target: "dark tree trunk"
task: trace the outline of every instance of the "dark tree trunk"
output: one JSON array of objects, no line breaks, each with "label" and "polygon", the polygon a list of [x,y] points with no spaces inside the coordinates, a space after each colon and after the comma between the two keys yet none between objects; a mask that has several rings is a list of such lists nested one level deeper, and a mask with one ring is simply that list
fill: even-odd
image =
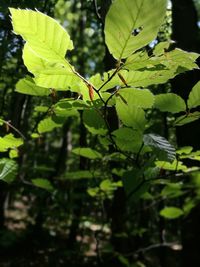
[{"label": "dark tree trunk", "polygon": [[[115,252],[121,254],[127,252],[128,239],[121,236],[124,231],[125,227],[126,202],[124,188],[118,188],[114,193],[114,197],[112,201],[110,209],[107,210],[109,216],[111,220],[111,228],[112,234],[111,239],[111,243]],[[112,107],[107,109],[107,119],[111,132],[119,128],[119,123],[115,108]],[[105,71],[115,68],[116,62],[110,53],[107,47],[105,47],[104,66]],[[105,18],[109,8],[112,1],[111,0],[107,1],[103,1],[101,5],[100,14],[101,14],[102,22],[104,25]],[[113,256],[111,261],[109,264],[112,266],[125,266],[120,261],[117,256]],[[120,166],[115,162],[110,162],[110,169],[115,168]],[[113,175],[113,181],[119,181],[121,178],[116,175]],[[110,153],[114,152],[114,147],[110,145]]]},{"label": "dark tree trunk", "polygon": [[[80,220],[83,210],[84,204],[81,198],[77,198],[74,202],[73,215],[72,223],[71,224],[70,231],[68,239],[68,247],[70,250],[74,250],[77,244],[76,239],[79,229]],[[83,45],[81,46],[85,47],[84,46],[85,41],[84,30],[86,26],[86,15],[84,8],[85,1],[83,0],[79,0],[81,1],[75,1],[74,4],[74,14],[77,7],[77,3],[80,2],[81,6],[81,13],[80,18],[78,22],[79,34],[78,39],[78,43]],[[79,135],[80,133],[79,142],[79,146],[82,147],[87,147],[87,131],[84,125],[83,120],[83,111],[80,111],[80,120]],[[83,56],[78,57],[77,65],[78,65],[77,69],[79,73],[84,76],[85,68],[85,60]],[[80,181],[77,185],[75,185],[74,189],[76,192],[76,194],[81,194],[86,191],[86,185],[84,181]],[[79,169],[82,170],[87,170],[88,168],[88,159],[84,157],[80,156],[79,165]],[[75,37],[77,33],[73,32],[74,36]]]},{"label": "dark tree trunk", "polygon": [[[177,47],[178,47],[187,51],[200,52],[200,48],[199,31],[197,24],[198,19],[194,4],[192,0],[172,0],[173,8],[173,33],[172,37],[177,43]],[[182,259],[182,267],[195,267],[200,266],[199,243],[200,245],[200,206],[197,206],[184,221],[182,227],[182,240],[183,244]],[[179,146],[186,146],[188,145],[193,146],[194,149],[200,149],[200,144],[199,140],[200,132],[200,126],[199,121],[192,123],[188,124],[177,129],[177,141]],[[173,81],[172,86],[174,92],[180,95],[185,99],[187,99],[188,95],[195,83],[199,81],[200,74],[199,70],[195,70],[179,76]]]}]

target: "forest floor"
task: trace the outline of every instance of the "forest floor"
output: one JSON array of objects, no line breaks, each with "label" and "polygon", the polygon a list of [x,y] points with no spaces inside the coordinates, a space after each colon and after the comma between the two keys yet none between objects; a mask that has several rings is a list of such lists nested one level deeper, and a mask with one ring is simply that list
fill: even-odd
[{"label": "forest floor", "polygon": [[[97,262],[96,241],[91,231],[83,236],[77,236],[77,241],[74,248],[68,249],[67,239],[65,234],[57,234],[49,229],[35,227],[33,218],[28,215],[29,206],[26,200],[24,201],[14,201],[11,207],[5,209],[5,227],[0,230],[0,267],[58,267],[67,266],[74,267],[97,266]],[[97,225],[92,225],[93,231],[99,228]]]}]

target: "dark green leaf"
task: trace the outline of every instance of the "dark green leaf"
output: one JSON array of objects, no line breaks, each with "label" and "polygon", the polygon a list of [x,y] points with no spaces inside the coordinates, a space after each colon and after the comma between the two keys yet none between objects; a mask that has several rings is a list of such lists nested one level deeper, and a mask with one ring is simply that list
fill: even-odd
[{"label": "dark green leaf", "polygon": [[17,174],[17,171],[18,167],[15,161],[11,159],[3,158],[1,159],[0,160],[0,180],[2,180],[8,183],[12,182],[15,178]]},{"label": "dark green leaf", "polygon": [[98,159],[102,158],[102,155],[100,153],[93,149],[89,148],[85,148],[79,147],[81,148],[76,148],[72,150],[73,153],[77,155],[91,159]]},{"label": "dark green leaf", "polygon": [[171,162],[175,159],[176,155],[176,152],[174,147],[163,137],[159,135],[153,134],[145,134],[143,140],[145,145],[154,147],[166,153],[166,159]]}]

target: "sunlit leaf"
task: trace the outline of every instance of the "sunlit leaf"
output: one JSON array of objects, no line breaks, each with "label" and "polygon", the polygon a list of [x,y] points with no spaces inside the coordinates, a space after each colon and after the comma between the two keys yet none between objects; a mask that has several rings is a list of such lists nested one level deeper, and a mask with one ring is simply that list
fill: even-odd
[{"label": "sunlit leaf", "polygon": [[49,180],[40,178],[35,178],[37,179],[32,179],[32,183],[36,186],[51,192],[52,190],[53,192],[54,188]]},{"label": "sunlit leaf", "polygon": [[[124,71],[126,70],[120,71],[120,72],[126,81],[126,82],[128,86],[139,87],[145,87],[150,85],[161,84],[165,83],[170,79],[174,78],[177,75],[176,70],[172,69],[160,69],[162,70],[157,70],[149,71],[151,70],[137,71]],[[122,86],[124,86],[124,84],[122,82],[118,83]]]},{"label": "sunlit leaf", "polygon": [[163,42],[159,42],[155,47],[153,51],[153,54],[156,56],[160,56],[164,54],[169,47],[172,42],[173,41],[165,41]]},{"label": "sunlit leaf", "polygon": [[199,119],[200,117],[200,112],[196,111],[195,112],[180,116],[181,117],[176,118],[175,123],[174,121],[174,126],[181,126],[195,121]]},{"label": "sunlit leaf", "polygon": [[46,118],[42,120],[41,120],[38,126],[38,132],[41,133],[49,132],[55,129],[56,128],[63,126],[61,125],[63,124],[57,123],[53,120],[52,119],[51,117],[47,118]]},{"label": "sunlit leaf", "polygon": [[38,96],[48,96],[50,94],[50,90],[46,88],[37,86],[31,78],[28,77],[20,80],[19,80],[17,84],[16,85],[16,92],[25,94],[29,95]]},{"label": "sunlit leaf", "polygon": [[71,42],[70,37],[63,27],[59,25],[57,21],[42,13],[38,11],[19,9],[9,8],[12,16],[12,21],[14,32],[21,35],[23,39],[27,41],[32,50],[42,58],[46,59],[50,61],[57,62],[63,61],[67,50],[71,50],[73,47],[72,40]]},{"label": "sunlit leaf", "polygon": [[194,148],[190,146],[187,146],[179,148],[176,152],[177,154],[181,155],[185,154],[186,155],[191,153],[193,149]]},{"label": "sunlit leaf", "polygon": [[145,69],[149,69],[158,65],[161,64],[160,59],[157,57],[149,57],[146,51],[141,51],[137,52],[128,57],[124,65],[124,69],[125,68],[129,70],[136,70]]},{"label": "sunlit leaf", "polygon": [[8,134],[3,137],[0,137],[0,152],[4,152],[8,150],[10,148],[16,148],[22,145],[23,144],[23,140],[21,138],[17,138],[12,134]]},{"label": "sunlit leaf", "polygon": [[166,207],[160,211],[160,215],[165,218],[170,219],[174,219],[178,218],[184,214],[183,210],[179,209],[181,208],[173,207]]},{"label": "sunlit leaf", "polygon": [[33,50],[32,49],[28,43],[25,43],[23,51],[23,55],[22,55],[24,63],[28,70],[30,72],[34,75],[36,76],[39,74],[52,71],[52,70],[56,71],[54,72],[64,70],[66,71],[66,74],[72,72],[72,65],[70,68],[69,64],[65,64],[62,62],[52,62],[40,57],[41,56],[37,55],[35,51]]},{"label": "sunlit leaf", "polygon": [[20,155],[19,154],[17,149],[11,149],[9,152],[9,158],[12,159],[16,158]]},{"label": "sunlit leaf", "polygon": [[111,54],[117,59],[121,60],[122,58],[126,58],[130,55],[135,51],[143,47],[149,43],[155,38],[162,23],[165,15],[166,9],[166,0],[152,0],[151,2],[148,0],[115,0],[111,6],[106,17],[105,24],[105,35],[106,43],[109,49]]},{"label": "sunlit leaf", "polygon": [[122,182],[121,181],[117,182],[114,182],[108,179],[103,180],[100,184],[100,186],[99,186],[102,191],[106,192],[113,191],[117,188],[122,186]]},{"label": "sunlit leaf", "polygon": [[156,160],[155,165],[158,167],[165,170],[174,171],[185,171],[187,170],[187,166],[183,165],[184,164],[180,161],[175,160],[171,163],[164,161],[157,161]]}]

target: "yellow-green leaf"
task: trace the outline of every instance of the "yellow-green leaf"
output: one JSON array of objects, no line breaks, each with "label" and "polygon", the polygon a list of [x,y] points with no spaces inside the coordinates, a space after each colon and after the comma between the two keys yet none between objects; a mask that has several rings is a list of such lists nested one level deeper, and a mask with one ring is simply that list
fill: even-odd
[{"label": "yellow-green leaf", "polygon": [[50,94],[50,90],[47,88],[41,87],[36,85],[33,80],[29,77],[19,80],[17,84],[16,83],[16,87],[15,91],[19,93],[30,95],[37,96],[48,96]]},{"label": "yellow-green leaf", "polygon": [[12,16],[12,20],[13,28],[15,33],[21,35],[25,41],[27,41],[32,50],[41,57],[49,61],[58,62],[63,61],[65,57],[66,51],[73,49],[73,45],[69,35],[61,25],[57,21],[46,15],[38,11],[19,9],[9,8]]},{"label": "yellow-green leaf", "polygon": [[129,56],[134,52],[139,49],[143,47],[149,43],[155,38],[162,23],[166,12],[166,0],[124,0],[115,0],[111,6],[106,17],[105,24],[105,35],[106,43],[111,53],[116,59],[120,60]]}]

